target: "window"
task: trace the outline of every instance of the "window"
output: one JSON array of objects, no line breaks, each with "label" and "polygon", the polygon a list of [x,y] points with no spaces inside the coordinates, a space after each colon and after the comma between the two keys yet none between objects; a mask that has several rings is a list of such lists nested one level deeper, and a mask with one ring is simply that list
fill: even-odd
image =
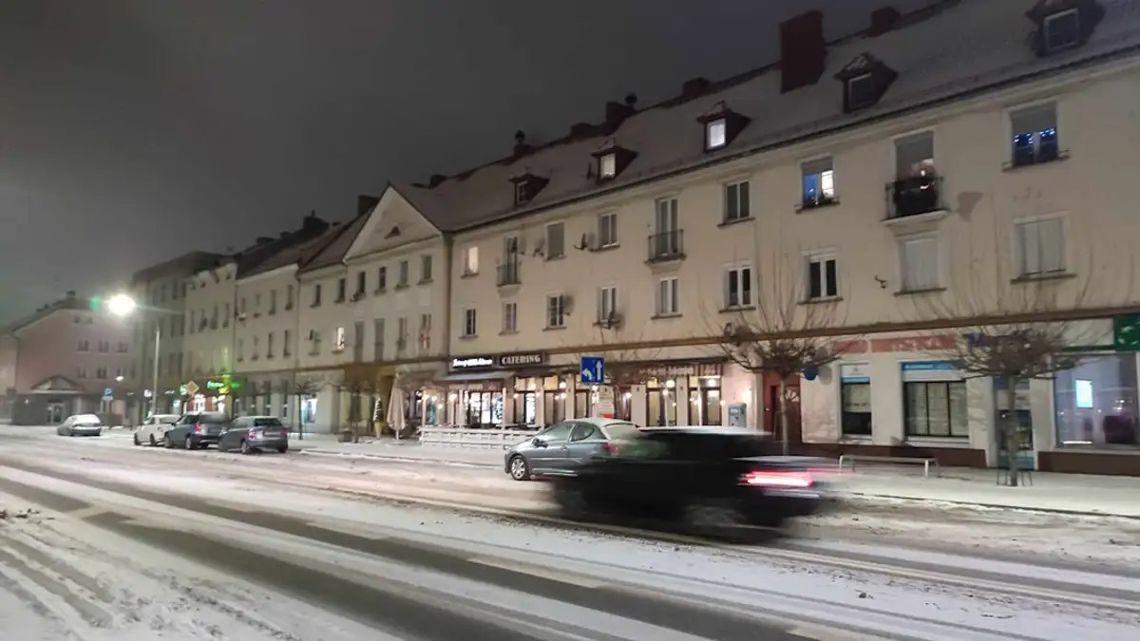
[{"label": "window", "polygon": [[462,258],[462,274],[465,276],[470,276],[478,273],[479,265],[479,254],[477,246],[469,246],[463,249]]},{"label": "window", "polygon": [[356,275],[356,283],[353,298],[355,300],[364,297],[366,290],[366,272],[360,270]]},{"label": "window", "polygon": [[278,293],[276,289],[272,289],[270,292],[270,297],[269,308],[268,313],[271,315],[275,314],[277,310],[277,305]]},{"label": "window", "polygon": [[266,358],[274,358],[274,339],[275,337],[273,332],[269,332],[267,336],[266,347]]},{"label": "window", "polygon": [[[238,305],[239,314],[243,316],[246,314],[247,306],[246,304],[247,300],[244,296],[239,301],[239,307]],[[204,310],[203,315],[204,317]]]},{"label": "window", "polygon": [[514,183],[514,202],[516,206],[524,204],[528,201],[530,197],[526,180],[519,180]]},{"label": "window", "polygon": [[216,304],[213,308],[211,317],[209,325],[211,329],[218,329],[218,324],[219,308]]},{"label": "window", "polygon": [[596,248],[604,248],[616,246],[618,242],[616,213],[607,213],[599,215],[598,222],[598,232]]},{"label": "window", "polygon": [[97,348],[99,353],[108,353],[110,350],[110,341],[100,340],[97,344]]},{"label": "window", "polygon": [[872,432],[871,388],[868,364],[841,364],[840,368],[841,390],[841,428],[844,435],[870,436]]},{"label": "window", "polygon": [[129,348],[127,342],[119,342],[117,345],[117,353],[123,354],[127,353]]},{"label": "window", "polygon": [[399,262],[398,269],[399,269],[398,280],[396,287],[399,288],[407,287],[409,283],[409,263],[406,259]]},{"label": "window", "polygon": [[373,357],[374,361],[379,362],[383,361],[384,357],[385,321],[378,318],[373,320]]},{"label": "window", "polygon": [[236,359],[239,363],[244,360],[244,341],[241,337],[236,340]]},{"label": "window", "polygon": [[616,164],[616,153],[611,152],[600,156],[598,160],[599,164],[599,178],[603,180],[611,179],[615,177],[617,172]]},{"label": "window", "polygon": [[261,309],[262,297],[261,292],[255,293],[255,302],[254,307],[255,313],[259,313]]},{"label": "window", "polygon": [[195,319],[195,313],[193,309],[188,312],[189,328],[189,333],[193,334],[196,330]]},{"label": "window", "polygon": [[79,324],[81,323],[81,319],[80,316],[77,315],[73,317],[73,320],[74,324]]},{"label": "window", "polygon": [[397,353],[399,354],[403,352],[406,347],[406,342],[408,330],[407,327],[407,317],[400,317],[398,320],[398,324],[396,341]]},{"label": "window", "polygon": [[802,185],[803,189],[802,208],[807,209],[835,203],[834,173],[831,158],[827,157],[802,164]]},{"label": "window", "polygon": [[283,330],[282,339],[282,357],[291,357],[291,347],[292,339],[290,330]]},{"label": "window", "polygon": [[546,225],[546,259],[549,260],[563,257],[565,249],[564,244],[564,227],[563,223],[559,222]]},{"label": "window", "polygon": [[617,319],[617,305],[618,299],[616,286],[611,285],[598,288],[598,295],[597,320],[598,324],[607,325]]},{"label": "window", "polygon": [[502,333],[507,334],[512,334],[517,332],[517,311],[518,307],[517,302],[507,302],[503,304],[502,321]]},{"label": "window", "polygon": [[321,284],[318,283],[313,285],[313,294],[312,307],[317,307],[321,305]]},{"label": "window", "polygon": [[334,346],[334,351],[344,351],[346,344],[346,331],[344,326],[337,326],[334,335],[335,339]]},{"label": "window", "polygon": [[1050,53],[1076,46],[1080,42],[1079,10],[1075,8],[1056,13],[1045,17],[1043,23],[1043,43],[1046,52]]},{"label": "window", "polygon": [[565,296],[560,295],[548,295],[546,301],[547,319],[546,328],[561,328],[565,327]]},{"label": "window", "polygon": [[337,292],[336,296],[335,303],[341,303],[345,301],[346,297],[346,278],[342,277],[337,279]]},{"label": "window", "polygon": [[847,79],[847,111],[852,111],[864,108],[873,105],[878,99],[878,93],[873,73],[867,73]]},{"label": "window", "polygon": [[87,369],[84,367],[78,367],[76,371],[76,378],[83,379],[87,378]]},{"label": "window", "polygon": [[294,292],[294,286],[291,284],[286,287],[286,293],[284,309],[287,311],[292,310],[293,306]]},{"label": "window", "polygon": [[421,256],[421,278],[420,282],[424,283],[432,281],[432,256],[426,254]]},{"label": "window", "polygon": [[1058,159],[1060,155],[1056,105],[1052,102],[1015,111],[1010,114],[1012,138],[1012,166],[1016,167],[1041,163]]},{"label": "window", "polygon": [[320,354],[321,338],[319,333],[315,329],[310,331],[311,348],[310,355],[312,356],[316,356]]},{"label": "window", "polygon": [[256,335],[252,337],[252,347],[251,360],[258,360],[260,356],[260,337]]},{"label": "window", "polygon": [[724,190],[724,222],[731,222],[750,218],[750,185],[747,180],[725,185]]},{"label": "window", "polygon": [[706,150],[714,150],[723,147],[727,144],[727,123],[725,118],[721,118],[710,121],[706,125]]},{"label": "window", "polygon": [[463,337],[473,337],[477,335],[476,310],[474,309],[466,309],[464,315]]},{"label": "window", "polygon": [[353,327],[353,361],[358,363],[364,361],[364,348],[365,340],[364,336],[365,330],[365,324],[361,321],[355,321]]},{"label": "window", "polygon": [[431,335],[432,317],[430,313],[421,314],[419,333],[419,347],[422,354],[426,354],[430,352],[431,344]]},{"label": "window", "polygon": [[95,373],[95,378],[97,379],[104,380],[108,378],[108,371],[106,367],[97,367]]},{"label": "window", "polygon": [[939,251],[937,238],[930,236],[901,239],[899,245],[901,291],[906,292],[924,291],[938,288],[940,284]]},{"label": "window", "polygon": [[907,436],[962,437],[968,437],[966,385],[964,381],[934,381],[930,382],[904,382],[905,421]]},{"label": "window", "polygon": [[1140,419],[1136,356],[1133,352],[1084,356],[1073,369],[1057,373],[1054,385],[1057,440],[1062,447],[1086,446],[1101,447],[1140,447]]},{"label": "window", "polygon": [[1014,233],[1015,237],[1015,250],[1016,272],[1018,277],[1030,277],[1064,273],[1066,268],[1064,233],[1064,219],[1060,217],[1053,217],[1015,223]]},{"label": "window", "polygon": [[224,314],[221,320],[221,324],[223,328],[228,328],[230,323],[231,311],[231,304],[227,302],[224,305]]},{"label": "window", "polygon": [[813,300],[838,296],[837,277],[837,259],[832,256],[814,256],[808,258],[808,299]]},{"label": "window", "polygon": [[673,316],[679,314],[678,288],[679,284],[679,280],[675,277],[662,279],[659,281],[656,296],[656,316]]},{"label": "window", "polygon": [[[125,370],[121,367],[117,367],[115,370],[115,379],[125,378]],[[181,353],[177,356],[181,357]]]},{"label": "window", "polygon": [[86,339],[82,339],[78,341],[77,350],[81,352],[86,352],[90,350],[89,341]]},{"label": "window", "polygon": [[752,306],[752,269],[750,265],[737,265],[729,268],[725,273],[725,309],[734,309]]}]

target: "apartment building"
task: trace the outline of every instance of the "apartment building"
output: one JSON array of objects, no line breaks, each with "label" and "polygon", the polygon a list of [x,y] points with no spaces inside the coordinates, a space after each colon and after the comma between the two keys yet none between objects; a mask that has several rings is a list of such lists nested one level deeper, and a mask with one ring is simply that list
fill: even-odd
[{"label": "apartment building", "polygon": [[442,232],[412,207],[396,189],[389,186],[379,198],[360,201],[361,214],[342,229],[341,234],[298,270],[300,298],[299,377],[308,394],[303,397],[302,419],[316,431],[330,431],[338,426],[365,426],[374,417],[383,418],[394,384],[405,396],[412,420],[420,420],[426,411],[429,424],[439,422],[437,399],[428,394],[423,383],[443,375],[442,362],[447,352],[446,317],[450,252]]},{"label": "apartment building", "polygon": [[69,291],[66,296],[40,309],[0,331],[0,371],[5,379],[3,410],[6,418],[17,424],[56,424],[75,413],[101,413],[107,421],[121,422],[126,412],[129,389],[123,384],[130,360],[130,329],[127,321],[91,309],[89,300]]},{"label": "apartment building", "polygon": [[[823,39],[823,15],[812,11],[781,24],[779,62],[722,82],[688,81],[678,97],[641,109],[634,98],[608,105],[603,123],[574,126],[564,139],[532,146],[520,131],[512,155],[453,177],[398,188],[412,206],[450,239],[449,353],[444,420],[454,424],[550,423],[591,413],[612,394],[616,414],[648,425],[713,424],[773,425],[780,380],[745,370],[724,356],[724,337],[741,325],[771,334],[830,336],[835,361],[787,381],[791,439],[800,451],[929,454],[951,464],[995,465],[1002,455],[994,421],[998,412],[1014,412],[1022,426],[1022,455],[1042,470],[1140,473],[1136,342],[1140,301],[1131,246],[1140,233],[1130,194],[1119,187],[1130,165],[1140,64],[1140,2],[1026,2],[939,2],[912,14],[876,10],[866,30],[829,43]],[[1015,391],[1011,407],[998,407],[1002,382],[961,372],[950,348],[979,324],[1006,320],[1065,321],[1070,350],[1083,355],[1077,367]],[[577,367],[582,355],[604,355],[612,368],[608,386],[582,388]],[[350,277],[339,270],[327,282]]]}]

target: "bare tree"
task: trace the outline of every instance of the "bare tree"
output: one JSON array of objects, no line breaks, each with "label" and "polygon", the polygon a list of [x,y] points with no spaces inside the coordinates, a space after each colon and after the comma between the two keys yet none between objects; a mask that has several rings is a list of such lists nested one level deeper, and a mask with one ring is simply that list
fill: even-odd
[{"label": "bare tree", "polygon": [[312,379],[297,377],[291,384],[287,381],[282,381],[281,386],[281,391],[286,398],[293,397],[295,400],[295,410],[294,415],[297,421],[298,439],[304,440],[304,418],[301,411],[304,396],[314,395],[323,387],[323,383]]},{"label": "bare tree", "polygon": [[605,383],[614,387],[626,387],[645,383],[660,353],[661,349],[640,347],[644,340],[643,332],[625,328],[624,324],[609,320],[597,323],[597,342],[590,350],[578,352],[574,355],[579,363],[584,356],[602,356],[605,360]]},{"label": "bare tree", "polygon": [[[857,342],[853,337],[836,338],[844,324],[838,315],[840,302],[836,300],[807,300],[800,270],[788,268],[786,259],[774,256],[757,280],[762,285],[754,299],[755,310],[747,309],[754,302],[746,299],[742,288],[735,292],[736,299],[728,301],[730,310],[706,310],[704,315],[711,334],[720,336],[717,346],[727,359],[748,372],[774,375],[779,381],[778,433],[783,453],[788,455],[790,448],[787,409],[790,402],[787,381],[804,373],[815,371],[840,357],[847,346]],[[729,321],[718,327],[708,319],[715,317],[720,322],[727,316]]]}]

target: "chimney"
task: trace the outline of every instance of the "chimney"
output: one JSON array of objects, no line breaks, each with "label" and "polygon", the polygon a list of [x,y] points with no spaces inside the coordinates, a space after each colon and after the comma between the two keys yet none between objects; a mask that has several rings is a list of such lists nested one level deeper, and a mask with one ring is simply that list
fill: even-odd
[{"label": "chimney", "polygon": [[310,231],[321,232],[328,228],[328,223],[317,216],[315,210],[311,210],[310,214],[303,218],[302,231]]},{"label": "chimney", "polygon": [[605,105],[605,129],[607,133],[611,133],[617,129],[621,124],[626,119],[635,113],[637,98],[635,94],[631,93],[625,97],[623,104],[613,101],[607,101]]},{"label": "chimney", "polygon": [[691,99],[697,97],[706,93],[711,86],[711,82],[707,78],[701,77],[696,77],[684,82],[682,86],[682,90],[681,94],[683,99]]},{"label": "chimney", "polygon": [[782,92],[787,92],[816,83],[824,71],[826,48],[823,33],[823,13],[814,9],[794,17],[780,24],[780,39],[782,80],[781,84]]},{"label": "chimney", "polygon": [[871,14],[871,22],[870,27],[867,32],[867,36],[872,37],[883,34],[894,28],[901,15],[899,11],[893,7],[888,5],[874,10]]},{"label": "chimney", "polygon": [[379,203],[379,197],[363,194],[358,196],[357,203],[357,215],[361,215],[373,209]]},{"label": "chimney", "polygon": [[[514,152],[514,156],[518,157],[523,155],[530,151],[531,147],[526,142],[526,136],[525,132],[521,130],[517,130],[514,135],[515,141]],[[433,176],[431,180],[435,181],[435,176]],[[434,187],[437,183],[430,185]]]}]

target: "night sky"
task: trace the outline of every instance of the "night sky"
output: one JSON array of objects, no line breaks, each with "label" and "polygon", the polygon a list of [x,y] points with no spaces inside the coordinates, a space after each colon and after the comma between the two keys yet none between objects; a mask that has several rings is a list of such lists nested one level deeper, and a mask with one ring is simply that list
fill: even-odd
[{"label": "night sky", "polygon": [[[679,91],[682,81],[700,74],[714,80],[768,63],[778,54],[777,22],[803,10],[822,8],[829,38],[867,25],[870,11],[890,0],[287,0],[0,0],[0,324],[74,289],[89,293],[112,288],[135,270],[196,248],[223,252],[293,227],[311,210],[331,221],[352,217],[357,193],[377,193],[388,181],[425,179],[432,173],[451,173],[509,153],[515,129],[524,129],[535,143],[564,135],[572,121],[600,121],[604,103],[636,91],[641,107]],[[925,0],[894,1],[900,10],[923,4]]]}]

